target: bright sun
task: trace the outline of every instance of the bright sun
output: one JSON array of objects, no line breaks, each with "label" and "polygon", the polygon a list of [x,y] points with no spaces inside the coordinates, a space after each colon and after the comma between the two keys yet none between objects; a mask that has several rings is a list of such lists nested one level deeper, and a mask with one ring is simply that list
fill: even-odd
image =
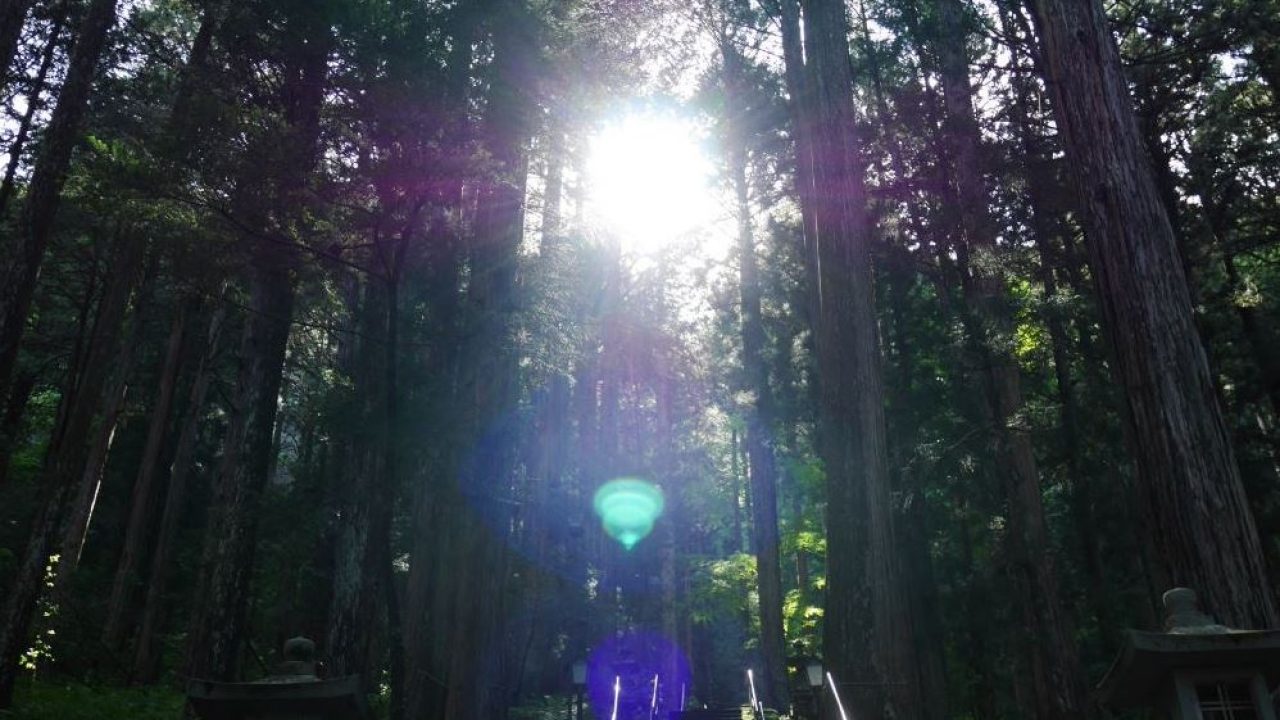
[{"label": "bright sun", "polygon": [[587,169],[590,206],[595,219],[617,236],[625,251],[638,255],[652,254],[680,237],[714,223],[717,215],[717,203],[710,185],[712,167],[698,142],[698,132],[693,122],[666,114],[643,113],[627,115],[610,123],[592,139]]}]

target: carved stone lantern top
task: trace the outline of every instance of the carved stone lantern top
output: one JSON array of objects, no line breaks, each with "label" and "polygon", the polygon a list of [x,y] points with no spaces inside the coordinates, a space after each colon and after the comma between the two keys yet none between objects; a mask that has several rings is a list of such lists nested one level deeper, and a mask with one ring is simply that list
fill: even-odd
[{"label": "carved stone lantern top", "polygon": [[317,674],[317,664],[315,660],[315,642],[305,637],[294,637],[285,642],[283,650],[284,662],[280,663],[268,677],[257,682],[264,683],[297,682],[314,682],[319,681]]},{"label": "carved stone lantern top", "polygon": [[1166,633],[1202,635],[1240,632],[1220,624],[1211,616],[1202,612],[1199,606],[1198,596],[1191,588],[1179,587],[1165,592],[1161,599],[1166,611],[1164,627]]}]

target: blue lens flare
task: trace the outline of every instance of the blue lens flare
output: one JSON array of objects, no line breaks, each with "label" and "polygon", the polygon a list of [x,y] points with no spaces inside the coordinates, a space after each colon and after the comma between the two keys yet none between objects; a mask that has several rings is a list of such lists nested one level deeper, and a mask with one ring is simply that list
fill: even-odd
[{"label": "blue lens flare", "polygon": [[664,506],[662,491],[647,481],[637,478],[620,478],[607,482],[596,491],[593,502],[594,510],[601,520],[604,531],[629,550],[651,533],[655,522],[662,514]]},{"label": "blue lens flare", "polygon": [[641,629],[635,629],[614,637],[604,639],[591,650],[587,660],[587,696],[597,719],[608,720],[612,715],[616,697],[618,720],[665,718],[672,712],[683,709],[685,698],[692,695],[690,666],[686,655],[673,640],[657,632]]}]

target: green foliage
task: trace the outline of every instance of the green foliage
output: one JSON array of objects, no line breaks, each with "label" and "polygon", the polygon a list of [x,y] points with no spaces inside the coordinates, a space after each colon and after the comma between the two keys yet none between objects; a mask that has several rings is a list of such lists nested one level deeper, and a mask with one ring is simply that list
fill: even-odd
[{"label": "green foliage", "polygon": [[807,648],[821,648],[821,623],[824,612],[823,607],[809,599],[815,596],[815,592],[803,593],[796,587],[787,591],[784,601],[783,609],[786,626],[786,636],[789,643],[800,642]]},{"label": "green foliage", "polygon": [[132,720],[173,720],[180,715],[186,700],[181,693],[164,686],[122,688],[110,686],[91,686],[80,684],[37,681],[19,684],[14,709],[8,712],[0,711],[0,717],[9,720],[101,720],[105,718],[128,718]]},{"label": "green foliage", "polygon": [[693,580],[690,597],[691,618],[697,623],[707,623],[717,618],[752,616],[758,622],[756,611],[758,604],[756,577],[756,560],[754,556],[746,553],[736,553],[724,559],[707,559],[694,562]]}]

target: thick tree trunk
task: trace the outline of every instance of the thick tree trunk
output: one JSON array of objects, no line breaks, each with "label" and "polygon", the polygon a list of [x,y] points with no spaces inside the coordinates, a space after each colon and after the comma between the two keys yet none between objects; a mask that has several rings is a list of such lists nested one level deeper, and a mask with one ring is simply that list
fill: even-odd
[{"label": "thick tree trunk", "polygon": [[467,348],[462,386],[465,422],[472,446],[460,472],[460,483],[473,515],[462,545],[465,562],[459,573],[452,646],[454,653],[449,672],[450,691],[445,706],[444,720],[489,720],[505,717],[507,696],[500,691],[502,675],[500,643],[505,636],[502,611],[509,564],[504,540],[510,511],[500,499],[506,494],[514,457],[513,413],[518,392],[516,356],[511,349],[518,249],[523,233],[523,207],[527,170],[527,147],[531,134],[532,99],[527,94],[535,86],[538,71],[532,25],[524,15],[527,10],[519,0],[501,2],[492,15],[494,71],[485,120],[485,143],[497,164],[498,176],[480,188],[476,221],[470,249],[471,277],[467,298],[478,322]]},{"label": "thick tree trunk", "polygon": [[[565,539],[555,518],[566,504],[565,479],[568,463],[570,385],[568,375],[552,368],[544,389],[533,392],[533,434],[524,440],[531,458],[527,460],[528,478],[520,524],[526,534],[519,544],[532,550],[525,557],[531,562],[520,571],[526,586],[520,593],[522,607],[515,613],[521,625],[511,664],[515,675],[510,702],[517,704],[530,693],[544,693],[563,684],[562,669],[557,666],[555,645],[571,606],[563,602],[565,594],[572,591],[557,577],[564,566]],[[555,278],[566,262],[561,213],[565,165],[567,156],[565,133],[559,113],[553,110],[547,121],[547,143],[538,270]],[[661,573],[667,568],[664,554]]]},{"label": "thick tree trunk", "polygon": [[12,248],[10,262],[0,268],[0,396],[7,396],[10,382],[43,258],[54,228],[54,220],[72,153],[79,137],[81,121],[91,93],[99,61],[108,33],[115,20],[117,0],[92,0],[77,30],[64,83],[50,121],[43,134],[41,152],[36,162]]},{"label": "thick tree trunk", "polygon": [[191,302],[183,302],[174,312],[155,398],[152,405],[148,431],[132,490],[122,550],[113,579],[103,630],[103,643],[109,650],[118,651],[125,642],[140,583],[139,575],[147,556],[157,517],[158,498],[161,493],[158,484],[160,456],[168,433],[173,402],[187,336],[186,328]]},{"label": "thick tree trunk", "polygon": [[823,452],[827,473],[827,522],[829,562],[823,657],[837,682],[844,683],[846,703],[858,717],[870,720],[891,717],[914,720],[918,715],[912,632],[900,585],[898,556],[894,545],[887,459],[881,362],[870,252],[873,231],[853,127],[852,80],[844,3],[833,0],[807,0],[802,4],[805,12],[806,47],[813,102],[812,135],[816,196],[814,213],[818,267],[816,335],[819,382],[822,394]]},{"label": "thick tree trunk", "polygon": [[[64,518],[78,480],[83,472],[89,449],[86,439],[94,435],[100,420],[98,410],[110,370],[120,324],[141,263],[144,242],[135,234],[127,234],[122,239],[123,245],[113,266],[117,272],[101,302],[88,347],[86,371],[65,410],[60,428],[56,428],[51,439],[43,475],[41,508],[33,525],[18,573],[11,587],[0,633],[0,708],[10,707],[19,657],[26,648],[38,600],[45,585],[46,569],[63,527]],[[68,388],[76,381],[69,375]]]},{"label": "thick tree trunk", "polygon": [[[138,576],[146,556],[147,544],[157,523],[157,492],[156,481],[161,455],[170,426],[170,413],[188,337],[185,329],[188,316],[196,307],[195,301],[183,301],[175,311],[147,436],[131,495],[130,512],[126,527],[124,544],[114,577],[102,636],[105,646],[116,651],[124,644],[135,605]],[[195,77],[202,69],[210,52],[218,2],[212,2],[207,6],[184,68],[180,88],[171,106],[165,137],[173,146],[162,150],[172,157],[175,149],[190,139],[189,102],[194,91]]]},{"label": "thick tree trunk", "polygon": [[236,678],[238,659],[245,632],[249,582],[252,568],[260,501],[270,463],[271,441],[294,297],[288,257],[278,249],[258,246],[249,277],[250,305],[239,352],[240,367],[223,442],[222,458],[215,478],[210,520],[206,529],[199,587],[188,634],[185,673],[190,677],[229,681]]},{"label": "thick tree trunk", "polygon": [[[433,435],[424,454],[427,460],[413,499],[411,560],[406,592],[404,619],[405,686],[404,713],[407,718],[439,715],[443,710],[447,686],[442,679],[445,675],[452,583],[450,569],[458,532],[452,521],[460,514],[458,492],[449,480],[456,463],[456,436],[448,431]],[[430,297],[440,319],[432,334],[437,338],[435,351],[428,354],[428,376],[437,378],[426,399],[442,418],[457,407],[456,387],[459,343],[457,330],[459,262],[451,238],[438,234],[437,239],[444,249],[428,280]]]},{"label": "thick tree trunk", "polygon": [[1259,538],[1240,479],[1230,437],[1196,330],[1186,279],[1181,270],[1174,235],[1145,154],[1117,50],[1099,0],[1032,0],[1040,34],[1046,77],[1054,97],[1053,107],[1072,171],[1087,232],[1091,264],[1118,379],[1124,387],[1131,448],[1137,461],[1139,494],[1148,513],[1149,542],[1174,583],[1195,587],[1205,599],[1207,609],[1228,625],[1249,628],[1273,628],[1280,620],[1270,588]]}]

